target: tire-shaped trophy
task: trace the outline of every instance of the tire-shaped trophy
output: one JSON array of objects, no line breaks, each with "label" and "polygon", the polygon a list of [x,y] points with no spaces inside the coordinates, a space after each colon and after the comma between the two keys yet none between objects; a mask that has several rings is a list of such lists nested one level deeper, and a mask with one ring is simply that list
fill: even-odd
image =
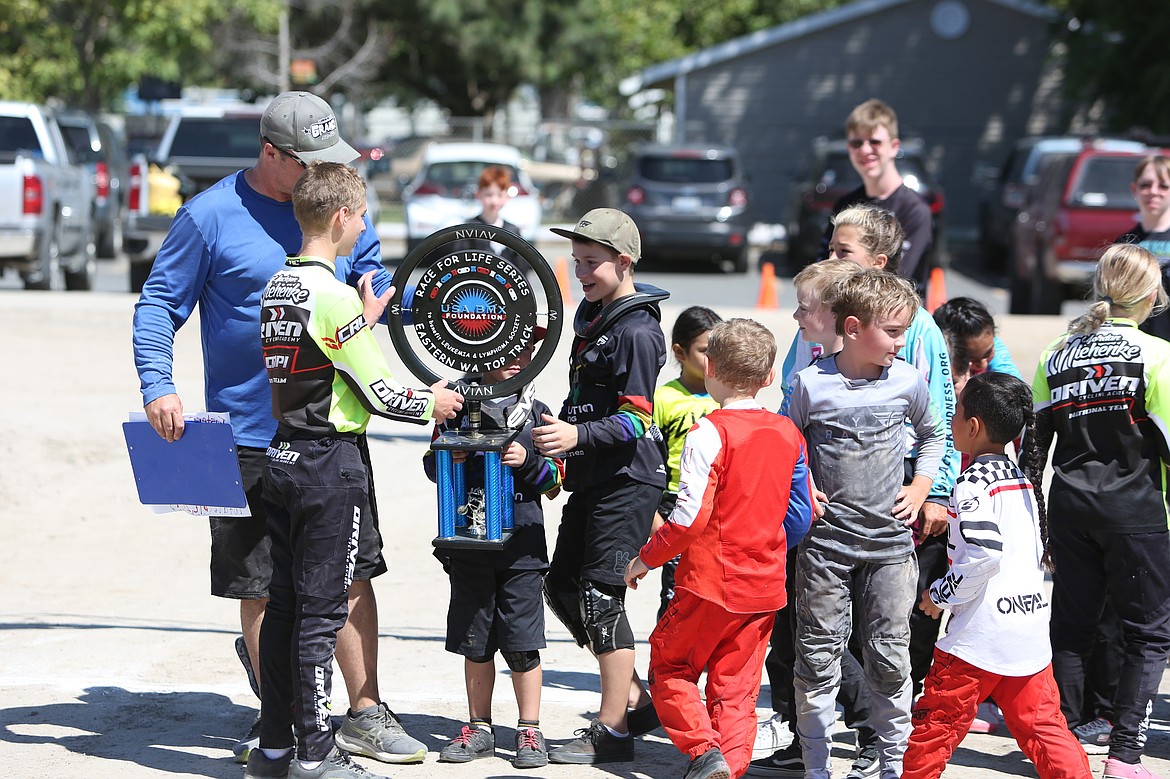
[{"label": "tire-shaped trophy", "polygon": [[[394,348],[409,371],[429,386],[442,380],[464,396],[465,425],[461,429],[444,431],[430,444],[435,456],[438,503],[438,534],[432,543],[439,548],[500,548],[512,537],[514,488],[511,468],[501,463],[501,455],[522,429],[482,429],[480,401],[517,394],[546,367],[556,349],[563,324],[562,300],[556,275],[534,246],[510,231],[476,222],[438,230],[408,254],[394,274],[395,293],[387,310],[390,335]],[[467,488],[464,462],[453,462],[452,451],[483,453],[484,481],[483,491]],[[530,346],[535,347],[531,361],[515,375],[493,384],[480,383],[480,377],[515,360]]]}]

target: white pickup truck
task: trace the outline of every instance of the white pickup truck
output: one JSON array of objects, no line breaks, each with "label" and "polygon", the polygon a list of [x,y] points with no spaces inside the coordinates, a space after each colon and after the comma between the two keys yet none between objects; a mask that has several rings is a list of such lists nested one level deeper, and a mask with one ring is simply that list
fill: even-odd
[{"label": "white pickup truck", "polygon": [[92,203],[92,180],[86,169],[73,160],[51,110],[32,103],[0,101],[0,270],[13,269],[19,272],[26,289],[50,289],[87,290],[91,288],[96,261],[96,250]]},{"label": "white pickup truck", "polygon": [[[206,189],[227,175],[254,166],[260,151],[259,128],[263,108],[250,105],[225,107],[190,106],[172,117],[155,151],[149,159],[144,155],[136,155],[130,162],[128,208],[123,234],[123,248],[129,259],[130,292],[140,292],[180,202]],[[169,178],[171,186],[164,197],[159,197],[158,187]],[[182,188],[177,199],[174,189],[180,183],[173,176],[181,178]]]}]

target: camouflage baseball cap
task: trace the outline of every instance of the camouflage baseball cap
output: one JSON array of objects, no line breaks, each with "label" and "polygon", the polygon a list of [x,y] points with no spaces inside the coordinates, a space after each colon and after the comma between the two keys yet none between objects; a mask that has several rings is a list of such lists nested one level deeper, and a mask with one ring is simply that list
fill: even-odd
[{"label": "camouflage baseball cap", "polygon": [[628,254],[636,264],[640,257],[640,236],[637,226],[627,214],[619,210],[610,208],[598,208],[587,212],[578,222],[573,230],[558,228],[551,228],[551,232],[570,239],[578,239],[596,242],[609,247],[621,254]]},{"label": "camouflage baseball cap", "polygon": [[320,97],[304,91],[291,91],[280,94],[272,100],[261,118],[260,133],[263,138],[306,163],[320,161],[347,164],[359,158],[360,154],[340,137],[336,117],[328,103]]}]

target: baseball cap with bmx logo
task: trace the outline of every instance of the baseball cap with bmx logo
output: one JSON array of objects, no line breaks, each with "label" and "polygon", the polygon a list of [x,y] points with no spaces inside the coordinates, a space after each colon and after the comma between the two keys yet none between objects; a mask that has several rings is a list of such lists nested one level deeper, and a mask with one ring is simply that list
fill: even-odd
[{"label": "baseball cap with bmx logo", "polygon": [[289,91],[275,97],[265,111],[260,121],[260,134],[266,141],[292,155],[304,163],[321,161],[348,164],[361,155],[340,137],[336,116],[327,102],[318,96],[302,91]]},{"label": "baseball cap with bmx logo", "polygon": [[637,226],[627,214],[619,210],[610,208],[597,208],[586,213],[578,222],[573,230],[558,228],[550,228],[552,232],[567,238],[591,241],[602,244],[622,254],[628,254],[636,264],[640,258],[640,236]]}]

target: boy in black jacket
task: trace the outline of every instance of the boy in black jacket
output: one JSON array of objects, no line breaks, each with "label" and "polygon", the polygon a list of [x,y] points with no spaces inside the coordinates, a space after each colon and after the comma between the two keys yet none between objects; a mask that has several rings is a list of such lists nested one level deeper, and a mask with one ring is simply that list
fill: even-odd
[{"label": "boy in black jacket", "polygon": [[576,314],[570,368],[570,390],[558,419],[546,414],[532,436],[537,449],[546,455],[566,458],[565,488],[573,493],[565,505],[545,589],[548,604],[581,646],[587,646],[598,658],[603,696],[598,717],[579,737],[549,753],[550,762],[591,764],[634,760],[633,736],[658,724],[644,689],[638,692],[637,724],[627,723],[627,709],[634,683],[634,638],[624,608],[624,570],[647,539],[657,504],[666,485],[665,449],[661,434],[652,422],[652,398],[666,353],[658,306],[669,294],[657,288],[634,284],[633,272],[640,255],[640,236],[632,219],[621,211],[606,208],[590,210],[572,230],[553,229],[571,240],[575,270],[584,298]]}]

